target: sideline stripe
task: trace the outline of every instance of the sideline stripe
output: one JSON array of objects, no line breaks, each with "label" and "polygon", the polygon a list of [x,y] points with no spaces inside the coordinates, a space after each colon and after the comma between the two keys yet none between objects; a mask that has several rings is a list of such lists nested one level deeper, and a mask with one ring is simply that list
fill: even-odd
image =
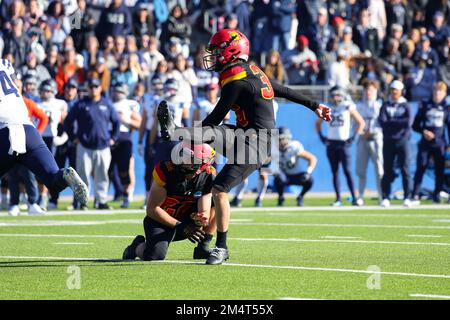
[{"label": "sideline stripe", "polygon": [[450,299],[450,296],[442,295],[438,295],[422,294],[409,294],[410,297],[421,297],[426,298],[443,299]]},{"label": "sideline stripe", "polygon": [[[438,210],[450,210],[450,205],[423,205],[416,207],[406,208],[401,205],[395,205],[388,208],[382,208],[379,206],[371,206],[357,207],[349,206],[339,207],[323,206],[289,207],[271,207],[255,208],[251,207],[241,208],[232,208],[232,212],[241,213],[253,213],[268,212],[274,214],[278,212],[307,212],[330,211],[334,214],[339,215],[346,211],[354,211],[358,212],[367,211],[380,211],[384,212],[389,211],[396,211],[400,210],[405,211],[414,211],[427,209]],[[77,211],[79,210],[69,211],[63,210],[46,212],[45,216],[62,216],[67,215],[71,216],[82,215],[108,215],[131,214],[145,214],[145,210],[141,209],[127,209],[105,210],[94,210],[89,210]],[[384,217],[395,216],[427,217],[431,218],[435,217],[434,215],[420,214],[408,214],[370,214],[367,216],[386,216]],[[6,212],[0,213],[0,217],[8,217],[8,213]],[[447,215],[442,218],[448,218],[450,215]],[[352,214],[359,217],[360,215]],[[438,216],[435,218],[439,218],[442,216]]]},{"label": "sideline stripe", "polygon": [[[315,271],[343,272],[350,273],[373,274],[374,272],[370,270],[344,269],[336,268],[307,267],[303,266],[268,265],[254,264],[225,263],[221,266],[228,267],[240,267],[257,268],[280,269]],[[50,257],[28,256],[0,256],[0,259],[32,259],[55,260],[61,260],[68,261],[72,260],[89,262],[96,261],[106,261],[113,260],[117,261],[117,259],[105,258],[90,258],[68,257]],[[431,278],[446,279],[450,279],[450,275],[440,274],[424,274],[401,272],[393,272],[381,271],[376,273],[378,274],[402,276],[417,277]],[[204,262],[198,262],[183,260],[166,260],[162,261],[158,261],[146,262],[138,261],[139,263],[154,264],[176,264],[199,265],[205,266]],[[134,263],[129,261],[123,261],[123,263]],[[7,263],[6,261],[1,263]]]},{"label": "sideline stripe", "polygon": [[[290,238],[241,238],[229,238],[229,240],[240,241],[267,241],[290,242],[313,242],[320,243],[348,243],[371,244],[383,244],[406,245],[420,245],[443,246],[450,246],[450,243],[440,242],[413,242],[391,241],[362,240],[338,239],[312,239]],[[50,237],[73,238],[118,238],[131,239],[135,236],[115,235],[77,235],[55,234],[1,234],[0,232],[0,237]]]}]

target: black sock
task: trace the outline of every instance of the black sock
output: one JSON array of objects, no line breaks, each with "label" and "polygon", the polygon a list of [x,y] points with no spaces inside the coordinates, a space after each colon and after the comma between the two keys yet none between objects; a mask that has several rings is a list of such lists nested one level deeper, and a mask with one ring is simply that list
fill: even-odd
[{"label": "black sock", "polygon": [[200,247],[206,250],[208,250],[209,246],[210,243],[213,238],[213,235],[211,234],[206,234],[204,239],[198,244],[198,247]]},{"label": "black sock", "polygon": [[216,247],[221,248],[227,249],[226,241],[227,235],[227,231],[223,232],[221,232],[217,231],[217,234]]}]

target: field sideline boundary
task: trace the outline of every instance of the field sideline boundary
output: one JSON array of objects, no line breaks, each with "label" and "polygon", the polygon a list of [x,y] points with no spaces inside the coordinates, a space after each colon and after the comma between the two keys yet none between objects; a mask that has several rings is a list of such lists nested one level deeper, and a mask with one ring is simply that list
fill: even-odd
[{"label": "field sideline boundary", "polygon": [[[301,266],[273,265],[252,264],[234,263],[223,263],[221,267],[242,267],[253,268],[276,269],[303,270],[308,271],[320,271],[337,272],[352,273],[389,275],[412,277],[432,278],[443,279],[450,279],[450,275],[440,274],[423,274],[403,272],[395,272],[383,271],[375,272],[371,270],[345,269],[337,268],[311,267]],[[125,261],[117,259],[105,258],[91,258],[69,257],[36,256],[0,256],[0,259],[8,259],[15,260],[30,259],[55,260],[89,262],[107,262],[138,263],[149,264],[147,265],[156,264],[174,264],[197,265],[202,265],[206,267],[211,267],[204,264],[204,262],[198,262],[183,260],[170,260],[146,262],[144,261]],[[7,261],[1,261],[2,264],[7,264]],[[213,268],[217,268],[220,266],[211,266]]]}]

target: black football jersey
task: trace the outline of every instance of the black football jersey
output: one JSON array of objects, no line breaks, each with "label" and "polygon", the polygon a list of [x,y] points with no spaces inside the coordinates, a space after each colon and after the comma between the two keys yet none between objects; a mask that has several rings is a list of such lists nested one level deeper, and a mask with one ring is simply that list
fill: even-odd
[{"label": "black football jersey", "polygon": [[183,217],[190,213],[197,212],[197,200],[202,196],[210,193],[213,185],[213,181],[216,174],[214,167],[210,166],[206,167],[202,172],[191,179],[186,179],[186,175],[182,172],[179,169],[171,160],[159,162],[155,167],[153,173],[154,182],[167,190],[167,196],[164,202],[160,207],[172,216],[178,219]]},{"label": "black football jersey", "polygon": [[236,123],[239,128],[247,129],[251,128],[256,129],[271,129],[275,128],[275,123],[273,105],[273,98],[278,97],[284,98],[303,105],[314,111],[319,104],[303,96],[297,92],[281,85],[275,82],[271,82],[265,73],[257,66],[242,62],[231,66],[222,71],[220,75],[221,97],[218,103],[214,109],[202,122],[202,126],[219,125],[229,111],[232,110],[236,113]]}]

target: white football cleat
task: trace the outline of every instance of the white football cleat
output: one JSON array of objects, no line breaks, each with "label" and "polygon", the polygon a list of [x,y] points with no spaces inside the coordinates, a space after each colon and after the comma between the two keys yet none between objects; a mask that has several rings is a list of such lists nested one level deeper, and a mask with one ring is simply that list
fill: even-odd
[{"label": "white football cleat", "polygon": [[31,215],[38,215],[45,214],[45,212],[38,204],[34,203],[35,204],[30,205],[28,210],[28,214]]},{"label": "white football cleat", "polygon": [[332,204],[331,205],[331,206],[336,207],[341,207],[342,205],[342,201],[338,200],[336,201]]},{"label": "white football cleat", "polygon": [[68,185],[72,189],[75,198],[79,203],[81,209],[86,208],[88,204],[88,187],[83,181],[75,170],[71,167],[64,169],[63,176],[64,179]]},{"label": "white football cleat", "polygon": [[412,203],[410,199],[404,199],[403,204],[404,207],[406,207],[410,208],[412,205]]},{"label": "white football cleat", "polygon": [[389,199],[383,199],[381,202],[381,207],[388,208],[386,207],[390,207],[390,203]]},{"label": "white football cleat", "polygon": [[357,205],[359,206],[363,206],[364,204],[364,200],[362,198],[358,198],[356,202]]},{"label": "white football cleat", "polygon": [[20,212],[20,209],[18,205],[14,205],[10,207],[9,212],[8,211],[9,216],[19,216]]}]

